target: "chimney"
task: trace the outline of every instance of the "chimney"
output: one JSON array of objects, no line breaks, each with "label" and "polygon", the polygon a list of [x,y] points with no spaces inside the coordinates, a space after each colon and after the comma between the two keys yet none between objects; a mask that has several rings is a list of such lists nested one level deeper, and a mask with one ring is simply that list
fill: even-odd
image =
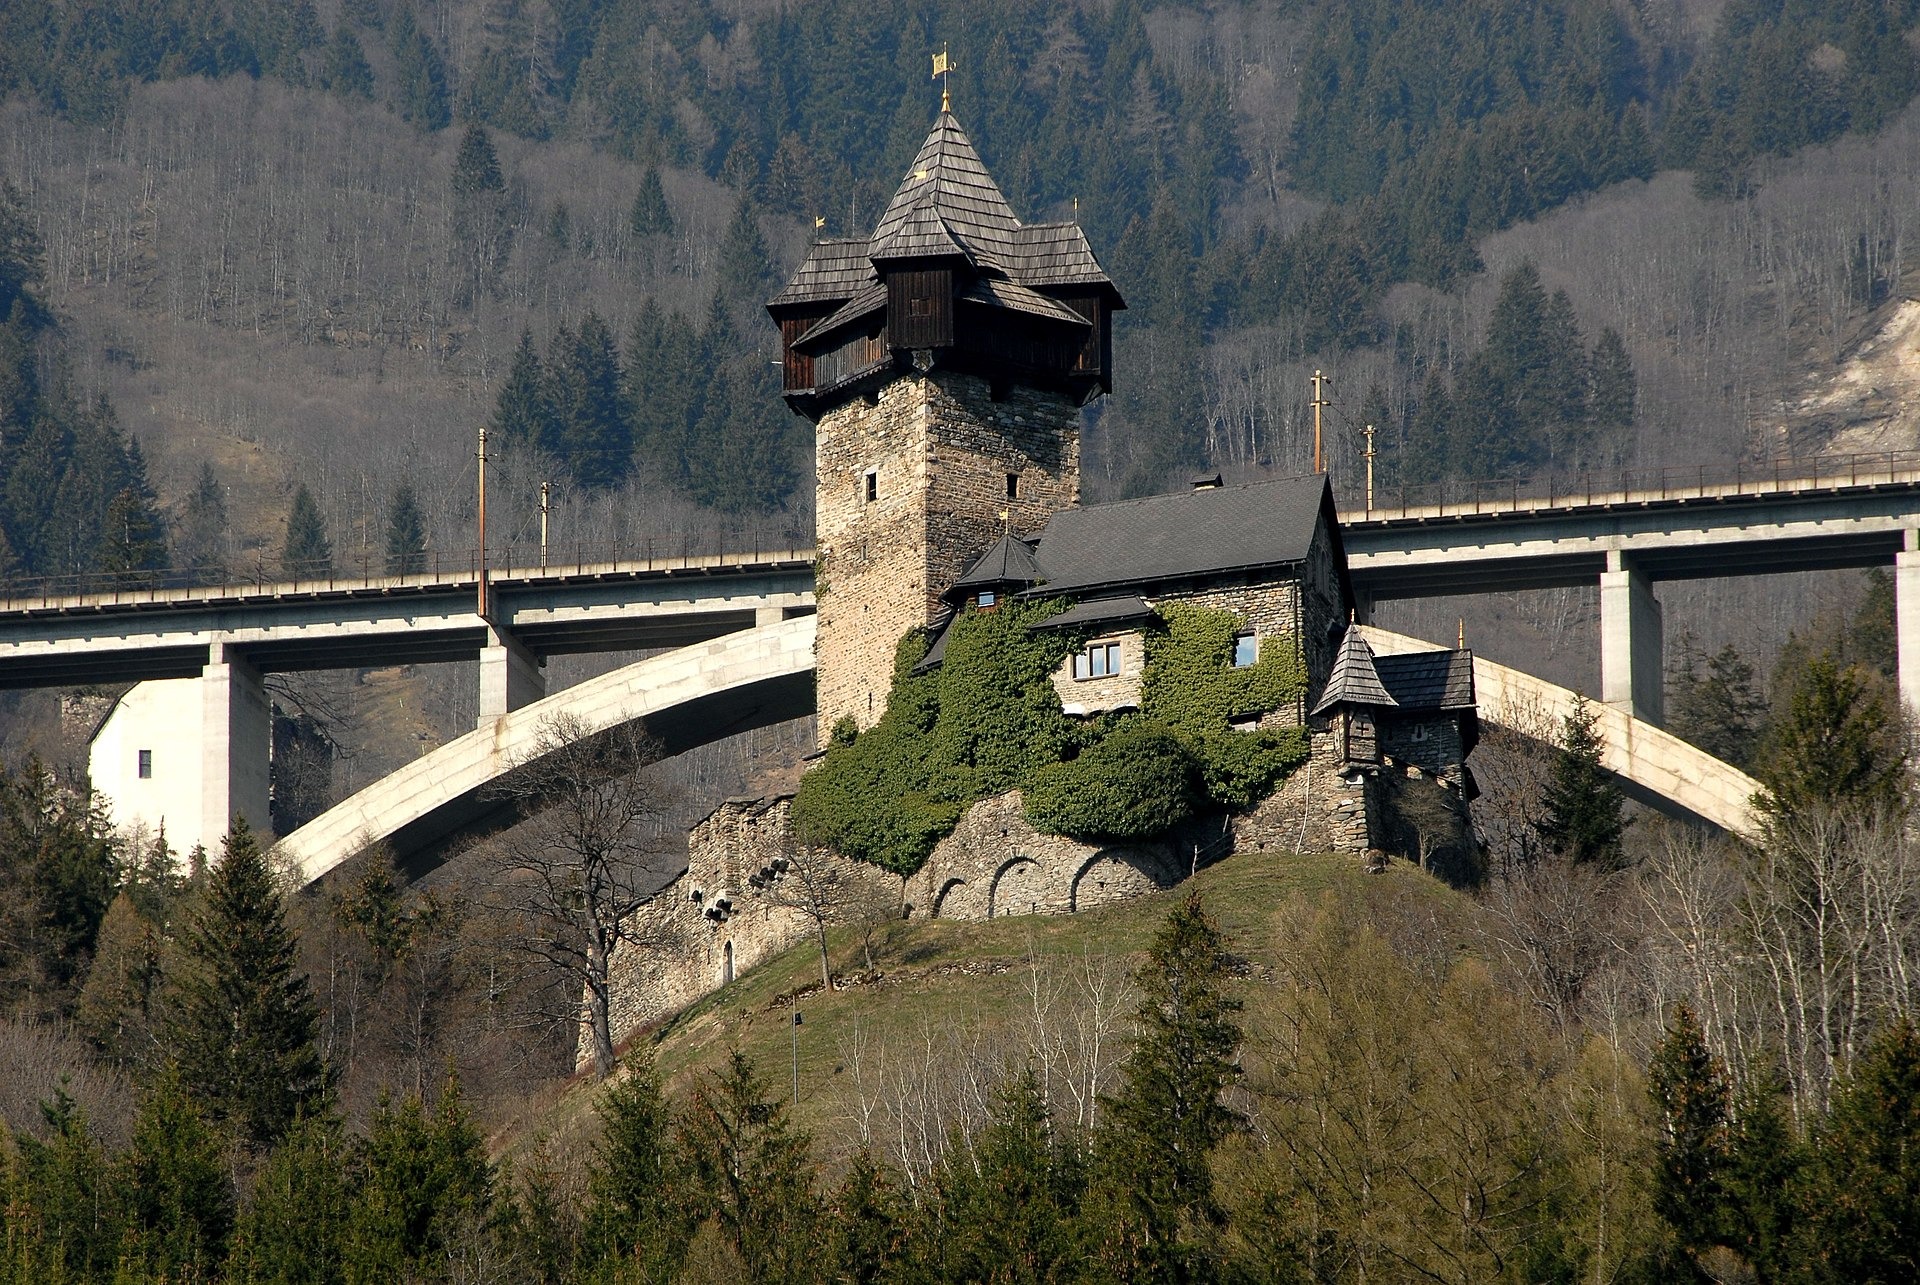
[{"label": "chimney", "polygon": [[1221,473],[1216,473],[1211,475],[1191,479],[1191,490],[1198,491],[1221,488],[1223,484]]}]

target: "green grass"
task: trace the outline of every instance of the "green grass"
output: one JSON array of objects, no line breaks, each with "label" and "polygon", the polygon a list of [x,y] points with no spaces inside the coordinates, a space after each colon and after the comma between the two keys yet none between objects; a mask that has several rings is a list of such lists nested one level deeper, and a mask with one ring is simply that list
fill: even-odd
[{"label": "green grass", "polygon": [[[845,1049],[858,1027],[874,1042],[905,1042],[928,1030],[992,1038],[1017,1023],[1028,1004],[1029,961],[1077,961],[1087,955],[1120,956],[1127,971],[1137,967],[1162,919],[1175,902],[1195,891],[1225,932],[1231,952],[1247,962],[1235,984],[1252,1010],[1259,1008],[1258,990],[1278,962],[1290,913],[1328,896],[1363,901],[1389,935],[1412,934],[1426,952],[1468,951],[1477,911],[1472,901],[1403,862],[1369,875],[1355,856],[1248,853],[1225,859],[1175,889],[1075,915],[1023,916],[984,921],[935,920],[890,925],[875,937],[875,976],[826,992],[820,989],[818,947],[809,942],[764,963],[635,1041],[627,1056],[652,1056],[673,1100],[683,1100],[701,1075],[719,1067],[736,1047],[753,1060],[777,1096],[792,1095],[793,1012],[801,1011],[799,1123],[832,1151],[845,1127]],[[537,1135],[556,1148],[579,1143],[596,1131],[590,1112],[596,1089],[589,1081],[576,1080],[545,1105],[534,1103],[502,1149]],[[852,930],[838,930],[829,939],[835,973],[856,973],[863,965],[861,941]]]}]

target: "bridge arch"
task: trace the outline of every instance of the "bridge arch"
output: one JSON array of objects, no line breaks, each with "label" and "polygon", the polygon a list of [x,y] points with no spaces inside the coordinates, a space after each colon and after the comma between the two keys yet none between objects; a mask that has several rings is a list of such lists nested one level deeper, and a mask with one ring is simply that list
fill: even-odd
[{"label": "bridge arch", "polygon": [[417,875],[439,863],[458,840],[499,830],[519,818],[512,800],[489,797],[488,787],[535,752],[543,725],[554,716],[570,717],[592,735],[640,720],[668,754],[813,712],[815,618],[807,616],[737,632],[631,664],[516,710],[454,740],[358,792],[280,840],[275,853],[307,886],[374,842],[388,842],[405,871]]},{"label": "bridge arch", "polygon": [[[1703,822],[1736,835],[1753,836],[1760,829],[1752,801],[1762,786],[1752,777],[1675,736],[1607,705],[1589,702],[1602,743],[1602,765],[1615,776],[1627,796],[1667,815]],[[1534,736],[1542,720],[1557,728],[1574,706],[1575,692],[1521,671],[1475,656],[1474,679],[1480,719]],[[1364,628],[1365,638],[1377,655],[1441,649],[1422,640],[1369,626]]]}]

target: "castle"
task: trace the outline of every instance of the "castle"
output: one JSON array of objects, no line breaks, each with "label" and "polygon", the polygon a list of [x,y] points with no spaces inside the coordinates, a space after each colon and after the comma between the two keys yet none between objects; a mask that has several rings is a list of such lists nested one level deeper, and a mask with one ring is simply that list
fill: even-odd
[{"label": "castle", "polygon": [[[944,108],[870,237],[819,241],[767,309],[781,329],[785,399],[816,425],[817,707],[821,747],[876,728],[886,713],[901,637],[919,629],[929,643],[914,673],[938,670],[950,636],[969,615],[1042,599],[1066,608],[1032,626],[1073,639],[1051,680],[1065,716],[1090,720],[1141,708],[1148,653],[1178,605],[1230,614],[1234,632],[1218,665],[1239,668],[1284,651],[1305,676],[1291,700],[1231,712],[1235,732],[1305,731],[1306,762],[1257,805],[1156,838],[1104,845],[1041,832],[1023,813],[1018,790],[974,801],[916,871],[906,876],[795,844],[791,796],[729,800],[691,832],[689,869],[638,913],[646,947],[615,954],[615,1030],[624,1032],[671,1012],[810,934],[820,914],[966,918],[1072,911],[1171,885],[1202,863],[1236,849],[1330,850],[1418,857],[1463,844],[1472,781],[1463,764],[1477,733],[1470,655],[1461,651],[1375,658],[1358,628],[1331,488],[1322,474],[1227,485],[1210,476],[1177,493],[1085,506],[1079,504],[1080,408],[1111,388],[1111,316],[1126,305],[1076,223],[1020,223],[952,113]],[[800,862],[813,895],[795,897]]]}]

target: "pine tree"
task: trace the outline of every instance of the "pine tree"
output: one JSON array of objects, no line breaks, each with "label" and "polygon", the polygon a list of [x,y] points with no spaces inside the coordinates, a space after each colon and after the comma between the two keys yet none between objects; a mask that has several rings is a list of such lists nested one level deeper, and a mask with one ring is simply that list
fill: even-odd
[{"label": "pine tree", "polygon": [[1636,418],[1637,380],[1630,357],[1619,333],[1610,326],[1602,329],[1592,357],[1589,414],[1591,423],[1601,430],[1626,429],[1632,426]]},{"label": "pine tree", "polygon": [[374,87],[374,74],[359,40],[343,17],[337,26],[324,58],[318,80],[319,87],[337,95],[372,100]]},{"label": "pine tree", "polygon": [[603,1264],[619,1261],[639,1262],[647,1279],[667,1279],[685,1246],[686,1232],[675,1195],[669,1128],[671,1119],[655,1072],[650,1064],[629,1065],[626,1076],[607,1090],[596,1108],[603,1130],[589,1170],[586,1245],[589,1260]]},{"label": "pine tree", "polygon": [[1815,807],[1892,808],[1900,805],[1904,774],[1900,722],[1886,681],[1858,665],[1843,665],[1831,651],[1807,657],[1790,647],[1781,663],[1786,672],[1775,682],[1784,697],[1776,700],[1764,747],[1757,757],[1757,772],[1764,786],[1763,805],[1777,818],[1794,815]]},{"label": "pine tree", "polygon": [[218,584],[225,576],[228,544],[228,518],[223,489],[209,463],[203,462],[194,487],[187,498],[176,528],[175,562],[199,584]]},{"label": "pine tree", "polygon": [[249,1202],[234,1231],[226,1279],[280,1285],[344,1285],[348,1218],[350,1206],[348,1152],[338,1121],[324,1113],[301,1118],[283,1137],[259,1172]]},{"label": "pine tree", "polygon": [[1852,1072],[1836,1094],[1817,1147],[1816,1172],[1800,1208],[1807,1221],[1804,1257],[1820,1266],[1819,1280],[1888,1282],[1913,1279],[1920,1262],[1920,1030],[1904,1015],[1885,1028],[1860,1055]]},{"label": "pine tree", "polygon": [[303,482],[296,488],[290,511],[281,559],[282,573],[293,579],[327,578],[333,573],[332,548],[318,503]]},{"label": "pine tree", "polygon": [[192,1104],[174,1072],[169,1070],[150,1088],[135,1121],[131,1145],[120,1164],[120,1185],[128,1229],[141,1239],[146,1269],[159,1279],[210,1280],[223,1259],[234,1214],[234,1197],[220,1142]]},{"label": "pine tree", "polygon": [[463,135],[456,155],[452,177],[452,189],[457,200],[468,200],[486,193],[497,193],[505,191],[505,182],[496,151],[483,125],[470,121]]},{"label": "pine tree", "polygon": [[664,192],[657,167],[649,166],[636,193],[629,215],[629,226],[634,236],[641,238],[671,235],[675,229],[675,223]]},{"label": "pine tree", "polygon": [[492,1234],[493,1172],[480,1137],[467,1116],[456,1080],[449,1079],[431,1116],[418,1097],[410,1096],[397,1107],[385,1101],[376,1109],[370,1132],[359,1150],[360,1186],[349,1219],[346,1241],[347,1276],[351,1282],[435,1278],[450,1257],[480,1254],[479,1242]]},{"label": "pine tree", "polygon": [[1213,1229],[1222,1218],[1213,1190],[1212,1154],[1240,1120],[1220,1097],[1241,1075],[1235,1057],[1242,1035],[1234,1017],[1241,1004],[1225,995],[1226,959],[1224,939],[1195,894],[1170,914],[1150,944],[1147,961],[1134,977],[1142,997],[1135,1016],[1137,1042],[1122,1068],[1122,1090],[1107,1105],[1107,1119],[1096,1144],[1096,1206],[1107,1223],[1098,1255],[1106,1268],[1131,1279],[1192,1279],[1206,1268]]},{"label": "pine tree", "polygon": [[1577,864],[1593,864],[1603,869],[1616,869],[1622,861],[1622,837],[1627,823],[1623,814],[1624,798],[1617,783],[1601,764],[1602,744],[1598,731],[1598,715],[1584,697],[1577,695],[1563,723],[1560,741],[1554,750],[1553,773],[1543,801],[1542,836],[1554,850]]},{"label": "pine tree", "polygon": [[385,548],[385,566],[388,575],[410,575],[424,572],[426,564],[426,537],[423,517],[413,487],[403,480],[395,488],[389,503]]},{"label": "pine tree", "polygon": [[266,859],[244,818],[236,817],[220,862],[212,870],[204,905],[184,936],[184,957],[171,1040],[186,1088],[211,1119],[228,1124],[240,1138],[261,1151],[273,1146],[303,1112],[319,1111],[327,1099],[331,1079],[317,1049],[318,1011],[304,975],[297,970],[297,943],[287,925]]},{"label": "pine tree", "polygon": [[505,450],[553,452],[559,448],[559,436],[546,368],[535,348],[531,330],[523,330],[511,364],[499,392],[490,426],[494,438]]},{"label": "pine tree", "polygon": [[744,191],[738,200],[720,247],[718,269],[721,294],[729,300],[751,300],[758,303],[770,274],[770,257],[760,230],[753,201]]},{"label": "pine tree", "polygon": [[822,1238],[822,1216],[814,1191],[807,1136],[791,1129],[784,1104],[768,1097],[767,1088],[746,1056],[735,1050],[723,1071],[708,1074],[696,1089],[676,1132],[675,1157],[689,1211],[698,1222],[708,1223],[721,1242],[739,1259],[745,1278],[762,1281],[793,1281],[810,1278]]},{"label": "pine tree", "polygon": [[1656,1214],[1671,1228],[1683,1253],[1691,1260],[1723,1240],[1727,1198],[1721,1182],[1728,1152],[1729,1087],[1724,1069],[1708,1048],[1694,1013],[1686,1004],[1677,1007],[1666,1036],[1649,1063],[1648,1082],[1662,1126],[1656,1145],[1653,1197]]}]

